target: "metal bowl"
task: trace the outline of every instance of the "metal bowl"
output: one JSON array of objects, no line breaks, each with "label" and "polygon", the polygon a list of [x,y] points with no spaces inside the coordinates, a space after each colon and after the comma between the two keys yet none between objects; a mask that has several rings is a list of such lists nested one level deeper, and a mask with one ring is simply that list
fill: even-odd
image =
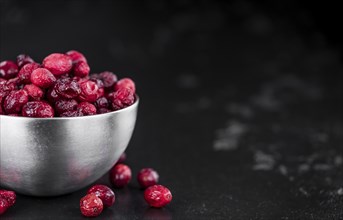
[{"label": "metal bowl", "polygon": [[26,195],[43,196],[54,196],[69,193],[80,189],[92,183],[109,171],[125,150],[129,142],[133,132],[136,119],[139,100],[137,96],[134,104],[126,108],[113,112],[98,115],[70,118],[38,118],[16,117],[0,115],[0,185]]}]

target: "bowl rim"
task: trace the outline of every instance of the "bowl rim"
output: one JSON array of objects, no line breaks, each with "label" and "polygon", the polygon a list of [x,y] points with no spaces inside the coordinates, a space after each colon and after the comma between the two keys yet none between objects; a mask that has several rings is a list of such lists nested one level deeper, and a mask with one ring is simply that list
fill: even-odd
[{"label": "bowl rim", "polygon": [[106,117],[112,115],[118,114],[125,111],[129,111],[131,109],[137,108],[138,105],[140,100],[139,96],[136,93],[135,98],[135,102],[131,105],[122,109],[106,113],[93,115],[84,116],[72,117],[62,117],[44,118],[40,118],[28,117],[18,116],[0,115],[0,122],[2,118],[17,120],[37,121],[48,121],[67,120],[86,120],[89,118],[95,118]]}]

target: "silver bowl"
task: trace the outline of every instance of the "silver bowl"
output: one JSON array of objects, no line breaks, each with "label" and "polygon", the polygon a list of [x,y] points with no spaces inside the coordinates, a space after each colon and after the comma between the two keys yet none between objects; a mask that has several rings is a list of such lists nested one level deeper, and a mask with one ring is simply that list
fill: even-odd
[{"label": "silver bowl", "polygon": [[80,189],[94,182],[111,169],[120,156],[125,150],[129,142],[133,132],[136,119],[139,100],[137,96],[134,104],[118,111],[98,115],[70,118],[38,118],[16,117],[0,115],[0,185],[26,195],[43,196],[54,196],[69,193]]}]

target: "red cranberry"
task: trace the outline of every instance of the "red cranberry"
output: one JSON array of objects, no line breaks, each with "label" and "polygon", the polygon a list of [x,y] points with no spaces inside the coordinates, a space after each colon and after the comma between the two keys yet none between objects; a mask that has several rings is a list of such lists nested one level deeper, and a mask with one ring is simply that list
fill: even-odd
[{"label": "red cranberry", "polygon": [[36,69],[40,67],[41,66],[37,63],[27,63],[29,64],[25,64],[20,70],[18,74],[18,78],[19,78],[21,82],[26,84],[31,83],[31,73]]},{"label": "red cranberry", "polygon": [[117,77],[114,73],[107,71],[100,73],[98,77],[103,82],[105,90],[110,90],[114,87],[113,86],[117,81]]},{"label": "red cranberry", "polygon": [[113,191],[108,187],[104,185],[94,185],[88,190],[88,194],[95,193],[97,197],[99,197],[102,201],[104,206],[109,207],[113,205],[115,201],[115,195]]},{"label": "red cranberry", "polygon": [[169,189],[161,185],[153,185],[146,189],[144,193],[144,197],[146,201],[150,206],[158,208],[163,207],[171,202],[172,198],[172,195]]},{"label": "red cranberry", "polygon": [[130,181],[132,176],[130,167],[124,164],[117,164],[111,169],[110,174],[110,179],[113,185],[118,188],[121,188],[127,185]]},{"label": "red cranberry", "polygon": [[54,111],[52,107],[47,103],[43,101],[31,101],[24,105],[22,111],[22,116],[26,117],[45,118],[50,118],[54,117]]},{"label": "red cranberry", "polygon": [[24,90],[20,90],[16,91],[11,91],[7,97],[4,100],[3,106],[6,113],[9,114],[15,113],[19,113],[24,105],[27,103],[29,98],[27,92]]},{"label": "red cranberry", "polygon": [[78,82],[69,78],[62,78],[58,80],[57,81],[54,87],[55,91],[56,89],[57,94],[61,95],[63,97],[68,99],[75,98],[81,93],[81,90],[79,85]]},{"label": "red cranberry", "polygon": [[72,63],[85,62],[87,63],[87,61],[84,55],[83,54],[79,52],[74,50],[71,50],[67,52],[66,55],[67,55],[71,58],[72,62]]},{"label": "red cranberry", "polygon": [[97,114],[102,114],[111,112],[111,110],[107,108],[98,108],[97,110]]},{"label": "red cranberry", "polygon": [[27,84],[29,85],[25,85],[23,89],[28,93],[30,101],[31,100],[39,100],[43,97],[44,93],[42,89],[41,89],[37,86],[33,84]]},{"label": "red cranberry", "polygon": [[135,85],[135,83],[129,78],[124,78],[120,80],[115,84],[114,89],[116,91],[122,88],[127,88],[131,89],[134,94],[136,90]]},{"label": "red cranberry", "polygon": [[4,214],[10,206],[9,205],[6,199],[5,198],[1,198],[0,196],[0,215]]},{"label": "red cranberry", "polygon": [[87,217],[95,217],[100,215],[103,209],[103,204],[102,200],[98,197],[97,197],[95,193],[91,193],[80,199],[80,209],[82,214]]},{"label": "red cranberry", "polygon": [[111,105],[113,110],[118,110],[124,108],[133,104],[135,100],[134,94],[131,89],[126,88],[122,88],[113,93],[113,95],[109,95],[109,100],[111,101]]},{"label": "red cranberry", "polygon": [[51,54],[45,58],[44,59],[42,63],[44,68],[48,69],[49,70],[55,75],[61,75],[69,72],[72,68],[72,59],[67,55],[62,54],[58,53],[55,53]]},{"label": "red cranberry", "polygon": [[23,67],[26,64],[30,63],[34,63],[34,60],[29,56],[25,54],[21,54],[17,56],[17,64],[19,68]]},{"label": "red cranberry", "polygon": [[89,74],[90,70],[90,69],[89,65],[85,62],[79,62],[75,64],[74,65],[74,75],[77,76],[81,77],[85,77]]},{"label": "red cranberry", "polygon": [[98,109],[103,108],[108,108],[109,106],[109,104],[107,98],[103,97],[101,97],[97,99],[95,103],[95,105]]},{"label": "red cranberry", "polygon": [[46,96],[47,100],[51,103],[54,103],[59,100],[63,99],[56,91],[53,87],[47,90],[49,91],[46,92]]},{"label": "red cranberry", "polygon": [[88,102],[82,102],[78,104],[77,109],[78,111],[82,113],[82,115],[86,116],[89,115],[95,115],[97,111],[95,106],[92,104]]},{"label": "red cranberry", "polygon": [[84,115],[80,112],[76,110],[70,110],[72,111],[67,111],[60,114],[60,117],[77,117],[82,116]]},{"label": "red cranberry", "polygon": [[4,61],[0,63],[0,77],[5,78],[3,79],[8,79],[16,77],[18,72],[18,67],[15,62],[9,61]]},{"label": "red cranberry", "polygon": [[55,109],[58,114],[61,114],[65,112],[75,111],[78,105],[78,102],[76,100],[72,99],[68,100],[59,100],[55,102]]},{"label": "red cranberry", "polygon": [[141,169],[137,176],[137,179],[142,188],[146,188],[150,186],[155,185],[158,183],[159,177],[158,173],[154,170],[150,168],[144,168],[142,169]]},{"label": "red cranberry", "polygon": [[16,200],[16,193],[13,191],[4,190],[0,190],[0,198],[3,198],[7,200],[9,206],[13,206],[15,204]]},{"label": "red cranberry", "polygon": [[32,83],[39,87],[43,88],[47,88],[53,85],[56,80],[55,76],[47,69],[43,68],[37,68],[31,73],[31,77],[30,78]]},{"label": "red cranberry", "polygon": [[95,102],[97,99],[98,87],[95,82],[89,80],[80,83],[81,94],[79,95],[79,99],[82,101],[91,102]]},{"label": "red cranberry", "polygon": [[12,91],[16,89],[16,87],[15,83],[11,82],[4,80],[6,81],[1,81],[0,84],[0,96],[4,97],[6,96]]}]

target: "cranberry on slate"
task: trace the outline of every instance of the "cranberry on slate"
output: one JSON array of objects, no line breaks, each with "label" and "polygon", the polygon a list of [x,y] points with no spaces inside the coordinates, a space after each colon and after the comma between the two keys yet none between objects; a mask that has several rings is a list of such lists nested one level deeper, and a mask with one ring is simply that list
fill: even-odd
[{"label": "cranberry on slate", "polygon": [[81,93],[81,90],[78,82],[69,78],[62,78],[58,80],[57,81],[54,87],[55,91],[56,89],[57,94],[61,95],[63,97],[68,99],[75,98]]},{"label": "cranberry on slate", "polygon": [[25,64],[20,70],[18,74],[18,78],[19,78],[21,82],[26,84],[31,83],[31,73],[36,69],[40,67],[41,66],[37,63],[27,63],[29,64]]},{"label": "cranberry on slate", "polygon": [[29,56],[25,54],[21,54],[17,56],[16,61],[17,59],[17,64],[19,68],[23,67],[24,65],[30,63],[34,63],[34,60]]},{"label": "cranberry on slate", "polygon": [[88,194],[93,193],[95,193],[97,197],[99,197],[102,201],[104,206],[109,207],[113,205],[115,201],[115,195],[113,191],[108,187],[104,185],[94,185],[88,190]]},{"label": "cranberry on slate", "polygon": [[80,199],[80,209],[82,214],[87,217],[95,217],[100,215],[103,209],[103,204],[102,200],[98,197],[97,197],[95,193],[91,193]]},{"label": "cranberry on slate", "polygon": [[30,78],[32,83],[39,87],[43,88],[47,88],[53,85],[56,80],[55,76],[47,69],[43,68],[36,68],[31,74]]},{"label": "cranberry on slate", "polygon": [[79,62],[75,64],[74,65],[74,69],[73,69],[75,77],[76,76],[81,77],[85,77],[89,74],[90,70],[90,69],[89,65],[85,62]]},{"label": "cranberry on slate", "polygon": [[31,100],[39,100],[43,97],[44,93],[42,89],[41,89],[37,86],[33,84],[27,84],[29,85],[25,85],[23,89],[28,93],[30,101]]},{"label": "cranberry on slate", "polygon": [[126,153],[124,152],[123,152],[116,163],[117,164],[125,162],[125,161],[127,157]]},{"label": "cranberry on slate", "polygon": [[4,214],[10,206],[9,205],[6,199],[5,198],[1,198],[0,196],[0,215]]},{"label": "cranberry on slate", "polygon": [[104,83],[104,88],[107,90],[111,90],[113,86],[117,81],[117,77],[114,73],[107,71],[100,73],[98,77],[101,81],[102,79],[103,85]]},{"label": "cranberry on slate", "polygon": [[72,59],[67,55],[62,54],[58,53],[55,53],[51,54],[45,58],[44,59],[42,63],[43,67],[51,71],[52,74],[57,75],[61,75],[69,72],[72,68]]},{"label": "cranberry on slate", "polygon": [[73,64],[75,63],[82,62],[86,62],[87,64],[87,61],[84,55],[81,53],[75,50],[71,50],[67,52],[66,55],[68,55],[71,59]]},{"label": "cranberry on slate", "polygon": [[22,116],[26,117],[45,118],[50,118],[54,117],[54,111],[52,107],[47,103],[43,101],[31,101],[24,105],[22,111]]},{"label": "cranberry on slate", "polygon": [[122,88],[127,88],[131,89],[134,94],[136,90],[135,85],[135,83],[129,78],[124,78],[122,79],[121,79],[115,84],[114,89],[116,91]]},{"label": "cranberry on slate", "polygon": [[84,116],[91,115],[95,115],[97,111],[95,106],[92,104],[88,102],[82,102],[80,103],[79,103],[77,107],[77,111],[78,111],[84,115]]},{"label": "cranberry on slate", "polygon": [[0,63],[0,77],[4,78],[5,79],[9,79],[17,76],[18,71],[18,67],[17,64],[12,61],[4,61]]},{"label": "cranberry on slate", "polygon": [[144,191],[144,197],[146,201],[150,206],[158,208],[163,207],[171,202],[172,198],[172,195],[169,189],[161,185],[154,185],[152,186],[151,186]]},{"label": "cranberry on slate", "polygon": [[124,108],[133,104],[135,100],[134,94],[132,90],[127,88],[121,88],[115,92],[111,95],[109,95],[109,100],[111,101],[111,105],[113,110],[118,110]]},{"label": "cranberry on slate", "polygon": [[28,94],[25,90],[19,90],[17,91],[11,91],[8,96],[4,99],[3,105],[4,109],[7,114],[19,113],[24,105],[28,102],[29,99]]},{"label": "cranberry on slate", "polygon": [[155,185],[158,183],[159,177],[158,173],[153,169],[151,168],[145,168],[141,169],[137,176],[137,179],[139,183],[142,188],[146,188],[150,186]]},{"label": "cranberry on slate", "polygon": [[15,204],[16,200],[16,193],[14,191],[4,190],[0,190],[0,198],[3,198],[7,200],[9,206],[13,206]]},{"label": "cranberry on slate", "polygon": [[121,188],[125,186],[130,182],[132,175],[130,167],[124,164],[117,164],[111,169],[110,174],[110,180],[115,187],[120,188]]},{"label": "cranberry on slate", "polygon": [[63,100],[63,99],[55,102],[55,109],[58,114],[61,114],[65,112],[68,112],[76,110],[77,106],[78,106],[78,102],[76,100],[72,99],[68,100]]},{"label": "cranberry on slate", "polygon": [[79,96],[79,99],[82,101],[91,102],[95,102],[97,99],[98,87],[96,83],[92,81],[88,80],[88,81],[81,82],[80,85],[81,92]]}]

